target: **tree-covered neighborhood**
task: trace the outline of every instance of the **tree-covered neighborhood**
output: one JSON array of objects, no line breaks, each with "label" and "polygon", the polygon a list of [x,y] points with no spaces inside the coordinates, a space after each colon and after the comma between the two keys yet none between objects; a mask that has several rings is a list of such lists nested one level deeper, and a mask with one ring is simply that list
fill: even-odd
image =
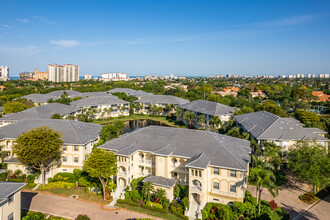
[{"label": "tree-covered neighborhood", "polygon": [[[0,101],[4,111],[0,119],[1,151],[1,183],[21,183],[16,188],[28,193],[59,195],[80,201],[90,201],[104,205],[112,209],[116,207],[142,213],[146,218],[183,219],[287,219],[296,217],[308,206],[329,197],[330,172],[329,149],[329,101],[320,100],[315,91],[329,94],[329,80],[312,79],[208,78],[185,78],[175,79],[135,79],[130,81],[106,82],[91,80],[81,80],[77,82],[22,81],[14,80],[0,83],[5,87],[0,94]],[[45,219],[47,215],[37,212],[22,212],[24,219]],[[93,219],[87,211],[75,219]],[[287,189],[293,189],[292,199],[285,200]],[[59,215],[50,218],[65,219]]]}]

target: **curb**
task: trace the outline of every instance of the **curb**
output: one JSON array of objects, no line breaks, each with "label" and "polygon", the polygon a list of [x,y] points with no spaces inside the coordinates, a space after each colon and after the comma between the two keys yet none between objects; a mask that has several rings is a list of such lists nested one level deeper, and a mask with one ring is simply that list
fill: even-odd
[{"label": "curb", "polygon": [[318,199],[318,200],[309,206],[301,212],[295,217],[291,219],[293,220],[297,220],[301,218],[305,213],[316,205],[322,200],[320,199]]}]

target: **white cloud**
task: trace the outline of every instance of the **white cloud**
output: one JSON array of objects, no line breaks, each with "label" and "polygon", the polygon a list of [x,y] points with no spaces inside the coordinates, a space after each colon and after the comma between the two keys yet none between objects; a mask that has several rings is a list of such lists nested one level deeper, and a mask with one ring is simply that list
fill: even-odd
[{"label": "white cloud", "polygon": [[51,40],[50,43],[58,46],[72,48],[78,46],[80,43],[78,41],[74,40]]},{"label": "white cloud", "polygon": [[19,18],[15,20],[25,23],[30,23],[31,21],[25,18]]},{"label": "white cloud", "polygon": [[32,56],[43,52],[41,48],[37,46],[31,45],[27,45],[20,47],[13,47],[5,45],[0,45],[0,53],[4,53],[14,57],[18,56],[25,57],[30,57]]},{"label": "white cloud", "polygon": [[316,16],[310,15],[305,15],[303,16],[298,16],[282,19],[273,21],[265,22],[254,23],[246,25],[246,26],[255,27],[274,27],[289,26],[301,24],[307,23],[311,22],[316,19]]},{"label": "white cloud", "polygon": [[52,25],[56,25],[59,23],[52,21],[51,21],[46,18],[42,16],[34,16],[33,19],[43,23]]}]

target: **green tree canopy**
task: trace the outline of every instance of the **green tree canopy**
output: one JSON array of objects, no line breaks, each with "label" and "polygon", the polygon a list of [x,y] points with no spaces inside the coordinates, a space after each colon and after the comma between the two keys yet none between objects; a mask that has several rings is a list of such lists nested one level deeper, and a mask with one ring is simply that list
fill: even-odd
[{"label": "green tree canopy", "polygon": [[4,109],[5,114],[14,113],[16,113],[24,110],[27,109],[26,105],[20,102],[15,101],[13,102],[9,102],[5,103],[3,107]]},{"label": "green tree canopy", "polygon": [[45,184],[45,174],[49,169],[55,165],[57,165],[60,160],[62,151],[61,146],[63,142],[61,133],[44,126],[45,127],[39,127],[23,133],[16,139],[16,143],[13,147],[13,151],[20,162],[25,166],[40,170],[42,175],[42,180],[44,186]]},{"label": "green tree canopy", "polygon": [[102,185],[103,191],[103,199],[106,200],[105,193],[105,189],[108,183],[109,179],[117,173],[117,167],[116,163],[117,161],[116,156],[113,152],[99,149],[100,148],[97,148],[93,150],[91,154],[89,154],[84,162],[84,168],[83,168],[91,177],[99,179]]},{"label": "green tree canopy", "polygon": [[51,117],[51,119],[62,119],[62,116],[58,113],[54,113]]},{"label": "green tree canopy", "polygon": [[315,142],[305,141],[299,141],[294,146],[289,149],[288,157],[289,163],[289,167],[299,179],[313,185],[314,187],[314,194],[316,194],[316,187],[322,187],[326,186],[330,184],[330,159],[327,154],[325,147],[319,145]]}]

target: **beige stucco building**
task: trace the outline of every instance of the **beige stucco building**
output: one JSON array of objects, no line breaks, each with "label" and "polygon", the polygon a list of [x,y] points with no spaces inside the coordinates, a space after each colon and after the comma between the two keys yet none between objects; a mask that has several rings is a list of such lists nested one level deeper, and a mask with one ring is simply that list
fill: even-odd
[{"label": "beige stucco building", "polygon": [[[115,152],[118,159],[117,190],[122,190],[134,179],[140,177],[146,177],[143,181],[152,182],[155,186],[165,189],[167,195],[170,200],[174,199],[173,189],[176,184],[187,185],[189,186],[190,215],[193,216],[197,213],[209,202],[218,202],[226,204],[235,201],[243,201],[247,184],[250,156],[249,157],[250,145],[249,141],[218,134],[213,132],[156,126],[148,126],[109,141],[105,144],[98,147]],[[117,191],[115,195],[121,195]]]},{"label": "beige stucco building", "polygon": [[[98,143],[101,127],[100,125],[70,120],[54,119],[25,119],[18,122],[0,128],[0,145],[4,146],[3,150],[9,152],[9,156],[6,158],[7,168],[10,170],[14,171],[18,169],[22,170],[26,174],[30,174],[31,170],[24,166],[16,159],[12,149],[16,137],[22,133],[38,127],[45,126],[49,127],[54,130],[61,132],[63,141],[61,160],[59,163],[46,173],[46,179],[53,176],[59,172],[73,172],[74,169],[83,169],[83,162],[87,154],[91,153],[94,144]],[[42,181],[40,177],[38,181]]]},{"label": "beige stucco building", "polygon": [[23,188],[26,184],[27,183],[9,182],[4,182],[0,181],[0,219],[7,220],[21,220],[21,188]]}]

